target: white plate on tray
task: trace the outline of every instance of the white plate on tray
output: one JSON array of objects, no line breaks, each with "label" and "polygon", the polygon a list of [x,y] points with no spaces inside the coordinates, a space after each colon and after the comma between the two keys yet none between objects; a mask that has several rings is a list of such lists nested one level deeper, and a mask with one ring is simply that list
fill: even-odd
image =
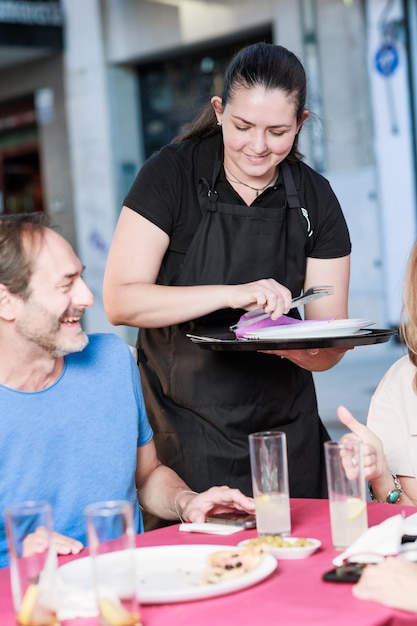
[{"label": "white plate on tray", "polygon": [[[321,545],[321,541],[313,538],[305,538],[312,544],[307,546],[293,547],[289,546],[278,547],[272,546],[271,553],[278,559],[303,559],[313,554]],[[285,542],[293,544],[300,538],[294,537],[285,537]],[[239,543],[238,546],[244,547],[249,544],[250,540],[246,540]],[[270,545],[266,540],[264,545]]]},{"label": "white plate on tray", "polygon": [[367,332],[366,327],[370,326],[375,322],[365,319],[343,319],[339,320],[308,321],[298,324],[279,326],[273,326],[250,330],[245,331],[245,338],[250,339],[287,339],[285,338],[299,339],[319,337],[336,337],[350,335]]},{"label": "white plate on tray", "polygon": [[[138,586],[137,591],[139,599],[142,604],[154,604],[189,601],[214,597],[229,594],[252,586],[268,577],[277,568],[277,561],[271,554],[267,554],[260,564],[252,571],[234,579],[214,584],[200,584],[208,554],[220,550],[229,550],[234,548],[230,545],[195,545],[176,545],[136,548],[135,553]],[[73,561],[60,567],[59,571],[64,582],[75,584],[79,586],[92,588],[92,566],[91,557],[85,557]],[[99,557],[101,561],[101,572],[112,569],[120,556],[121,552],[113,552]]]}]

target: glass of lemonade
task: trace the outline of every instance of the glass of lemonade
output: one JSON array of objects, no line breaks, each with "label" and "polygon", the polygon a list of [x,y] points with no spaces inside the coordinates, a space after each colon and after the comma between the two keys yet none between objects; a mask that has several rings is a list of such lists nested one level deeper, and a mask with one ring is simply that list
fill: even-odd
[{"label": "glass of lemonade", "polygon": [[249,434],[249,443],[253,494],[255,502],[257,531],[259,535],[288,535],[291,531],[291,524],[289,494],[286,435],[282,432],[267,431]]},{"label": "glass of lemonade", "polygon": [[140,606],[137,596],[133,509],[131,503],[127,501],[105,501],[91,504],[85,508],[85,516],[87,528],[88,542],[92,559],[94,578],[99,611],[99,620],[100,626],[140,626],[141,622],[139,610]]},{"label": "glass of lemonade", "polygon": [[56,576],[55,568],[56,564],[52,541],[53,525],[53,510],[51,504],[45,501],[37,501],[33,500],[21,502],[13,505],[5,509],[5,520],[10,562],[11,585],[14,605],[16,612],[16,622],[21,626],[58,626],[58,621],[55,608],[54,583]]},{"label": "glass of lemonade", "polygon": [[367,514],[366,491],[363,462],[362,443],[356,439],[346,437],[339,442],[329,441],[324,443],[328,490],[330,519],[333,545],[336,550],[344,550],[348,547],[362,534],[368,529]]}]

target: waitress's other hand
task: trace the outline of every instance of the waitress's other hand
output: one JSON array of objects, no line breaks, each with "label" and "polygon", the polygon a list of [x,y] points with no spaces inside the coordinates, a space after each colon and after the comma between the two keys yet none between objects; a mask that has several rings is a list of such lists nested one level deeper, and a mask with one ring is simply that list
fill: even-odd
[{"label": "waitress's other hand", "polygon": [[292,295],[289,289],[273,279],[262,279],[250,283],[235,285],[231,286],[229,306],[234,309],[244,309],[251,311],[261,308],[274,320],[278,318],[289,311],[291,307]]},{"label": "waitress's other hand", "polygon": [[240,490],[230,488],[226,486],[216,486],[198,494],[190,492],[184,492],[180,494],[178,505],[181,512],[181,517],[188,522],[204,522],[208,514],[214,514],[227,513],[235,511],[241,511],[251,514],[255,514],[255,506],[253,498],[244,495]]},{"label": "waitress's other hand", "polygon": [[279,356],[290,361],[303,369],[313,372],[321,372],[329,369],[339,362],[347,350],[352,349],[352,348],[316,348],[312,349],[288,350],[263,350],[258,352]]}]

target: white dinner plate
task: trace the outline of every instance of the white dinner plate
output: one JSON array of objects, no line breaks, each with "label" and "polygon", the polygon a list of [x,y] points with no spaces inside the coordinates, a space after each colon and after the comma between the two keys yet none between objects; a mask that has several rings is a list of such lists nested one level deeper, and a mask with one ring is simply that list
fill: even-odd
[{"label": "white dinner plate", "polygon": [[[207,554],[220,550],[230,550],[234,547],[230,545],[173,545],[169,546],[135,548],[136,568],[138,585],[137,590],[139,601],[143,604],[153,604],[189,601],[219,596],[235,592],[254,585],[268,577],[277,568],[277,561],[271,554],[267,554],[259,565],[253,570],[235,579],[214,584],[201,584],[201,580],[205,567]],[[91,557],[85,557],[73,561],[60,567],[59,571],[65,583],[92,588],[92,566]],[[119,558],[119,553],[115,552],[99,556],[101,572],[112,568],[114,563]]]},{"label": "white dinner plate", "polygon": [[297,338],[302,339],[306,338],[321,337],[335,337],[356,334],[375,322],[365,319],[343,319],[339,320],[308,321],[298,324],[279,326],[273,326],[250,330],[245,331],[245,338],[254,339],[274,339]]},{"label": "white dinner plate", "polygon": [[[271,552],[277,559],[302,559],[306,558],[315,552],[321,545],[321,541],[313,538],[306,538],[311,542],[311,545],[299,547],[272,547]],[[285,540],[289,543],[295,543],[298,538],[296,537],[286,537]],[[250,540],[246,540],[239,543],[238,546],[247,546]],[[267,541],[265,545],[269,545]]]}]

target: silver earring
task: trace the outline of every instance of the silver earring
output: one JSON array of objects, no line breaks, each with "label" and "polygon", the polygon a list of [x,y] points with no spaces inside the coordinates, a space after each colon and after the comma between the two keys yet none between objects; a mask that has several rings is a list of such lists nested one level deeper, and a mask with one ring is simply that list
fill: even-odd
[{"label": "silver earring", "polygon": [[217,123],[218,126],[222,126],[222,121],[220,120],[218,120]]}]

